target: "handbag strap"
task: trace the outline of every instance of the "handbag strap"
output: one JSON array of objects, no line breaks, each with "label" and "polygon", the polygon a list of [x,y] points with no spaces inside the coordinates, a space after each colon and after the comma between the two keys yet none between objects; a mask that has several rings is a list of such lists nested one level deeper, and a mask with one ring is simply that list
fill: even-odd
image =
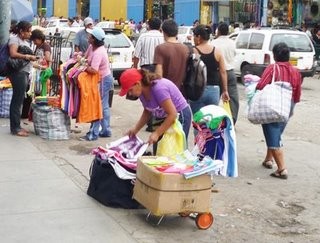
[{"label": "handbag strap", "polygon": [[277,69],[279,74],[280,79],[281,81],[280,69],[279,64],[278,66],[275,62],[273,69],[273,73],[271,83],[274,83],[276,81],[275,78],[276,69]]}]

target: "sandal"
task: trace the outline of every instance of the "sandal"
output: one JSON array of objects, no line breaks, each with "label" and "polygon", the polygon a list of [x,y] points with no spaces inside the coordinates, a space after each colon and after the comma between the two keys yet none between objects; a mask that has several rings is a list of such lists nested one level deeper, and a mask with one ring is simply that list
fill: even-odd
[{"label": "sandal", "polygon": [[268,161],[263,161],[262,164],[262,166],[268,169],[272,169],[273,167],[273,161],[271,160],[266,160]]},{"label": "sandal", "polygon": [[26,131],[21,129],[21,130],[16,133],[12,133],[12,135],[23,137],[28,137],[29,135]]},{"label": "sandal", "polygon": [[29,133],[29,131],[23,128],[21,128],[21,131],[25,131],[23,132]]},{"label": "sandal", "polygon": [[288,174],[287,169],[283,169],[279,171],[278,170],[270,174],[270,176],[275,177],[281,179],[286,179],[288,178]]}]

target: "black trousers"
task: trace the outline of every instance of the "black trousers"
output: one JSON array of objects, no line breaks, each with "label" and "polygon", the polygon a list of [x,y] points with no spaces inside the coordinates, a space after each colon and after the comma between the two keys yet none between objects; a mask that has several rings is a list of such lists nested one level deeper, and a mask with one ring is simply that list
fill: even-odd
[{"label": "black trousers", "polygon": [[239,95],[237,85],[237,79],[235,75],[233,70],[229,70],[227,71],[228,85],[228,91],[230,99],[230,107],[234,123],[235,125],[238,117],[239,107]]},{"label": "black trousers", "polygon": [[154,64],[148,64],[146,65],[142,65],[141,67],[142,69],[146,69],[150,71],[150,72],[154,72],[155,70],[156,65]]},{"label": "black trousers", "polygon": [[12,99],[10,105],[10,127],[11,133],[15,134],[19,132],[21,129],[21,124],[20,126],[22,108],[25,96],[25,94],[28,82],[28,78],[29,74],[27,72],[21,71],[17,71],[19,72],[12,73],[8,76],[10,80],[12,85],[13,91]]}]

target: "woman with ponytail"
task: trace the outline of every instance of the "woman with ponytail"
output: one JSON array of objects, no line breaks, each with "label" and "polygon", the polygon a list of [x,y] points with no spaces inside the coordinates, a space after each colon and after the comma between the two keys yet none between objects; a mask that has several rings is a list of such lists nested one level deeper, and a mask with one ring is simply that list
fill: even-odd
[{"label": "woman with ponytail", "polygon": [[227,86],[227,76],[225,64],[224,59],[221,52],[216,48],[209,44],[209,42],[211,31],[211,26],[199,25],[193,29],[194,37],[194,43],[195,45],[194,52],[201,55],[201,59],[205,64],[207,68],[207,85],[204,92],[200,98],[196,101],[190,101],[190,104],[193,114],[195,113],[203,107],[209,105],[218,105],[220,98],[220,89],[222,89],[221,96],[224,101],[228,101],[229,99],[228,91]]}]

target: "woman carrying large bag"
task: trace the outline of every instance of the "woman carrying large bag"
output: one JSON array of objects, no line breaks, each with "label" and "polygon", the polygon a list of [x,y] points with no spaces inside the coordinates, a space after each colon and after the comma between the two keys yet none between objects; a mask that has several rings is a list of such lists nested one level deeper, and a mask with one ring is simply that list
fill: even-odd
[{"label": "woman carrying large bag", "polygon": [[[259,82],[256,87],[257,90],[263,90],[269,84],[272,82],[272,77],[274,76],[275,83],[278,80],[285,81],[290,83],[292,87],[292,100],[290,116],[291,117],[296,103],[300,102],[301,90],[301,86],[302,80],[301,75],[297,69],[292,66],[289,62],[290,54],[290,48],[284,43],[283,42],[276,44],[273,48],[273,52],[275,63],[268,66],[263,73]],[[288,173],[285,164],[284,158],[284,154],[282,148],[281,136],[285,128],[288,121],[285,122],[275,122],[264,124],[262,124],[262,127],[267,147],[267,150],[265,158],[262,164],[265,168],[272,169],[274,161],[276,162],[277,166],[277,170],[269,175],[281,179],[288,179]]]}]

